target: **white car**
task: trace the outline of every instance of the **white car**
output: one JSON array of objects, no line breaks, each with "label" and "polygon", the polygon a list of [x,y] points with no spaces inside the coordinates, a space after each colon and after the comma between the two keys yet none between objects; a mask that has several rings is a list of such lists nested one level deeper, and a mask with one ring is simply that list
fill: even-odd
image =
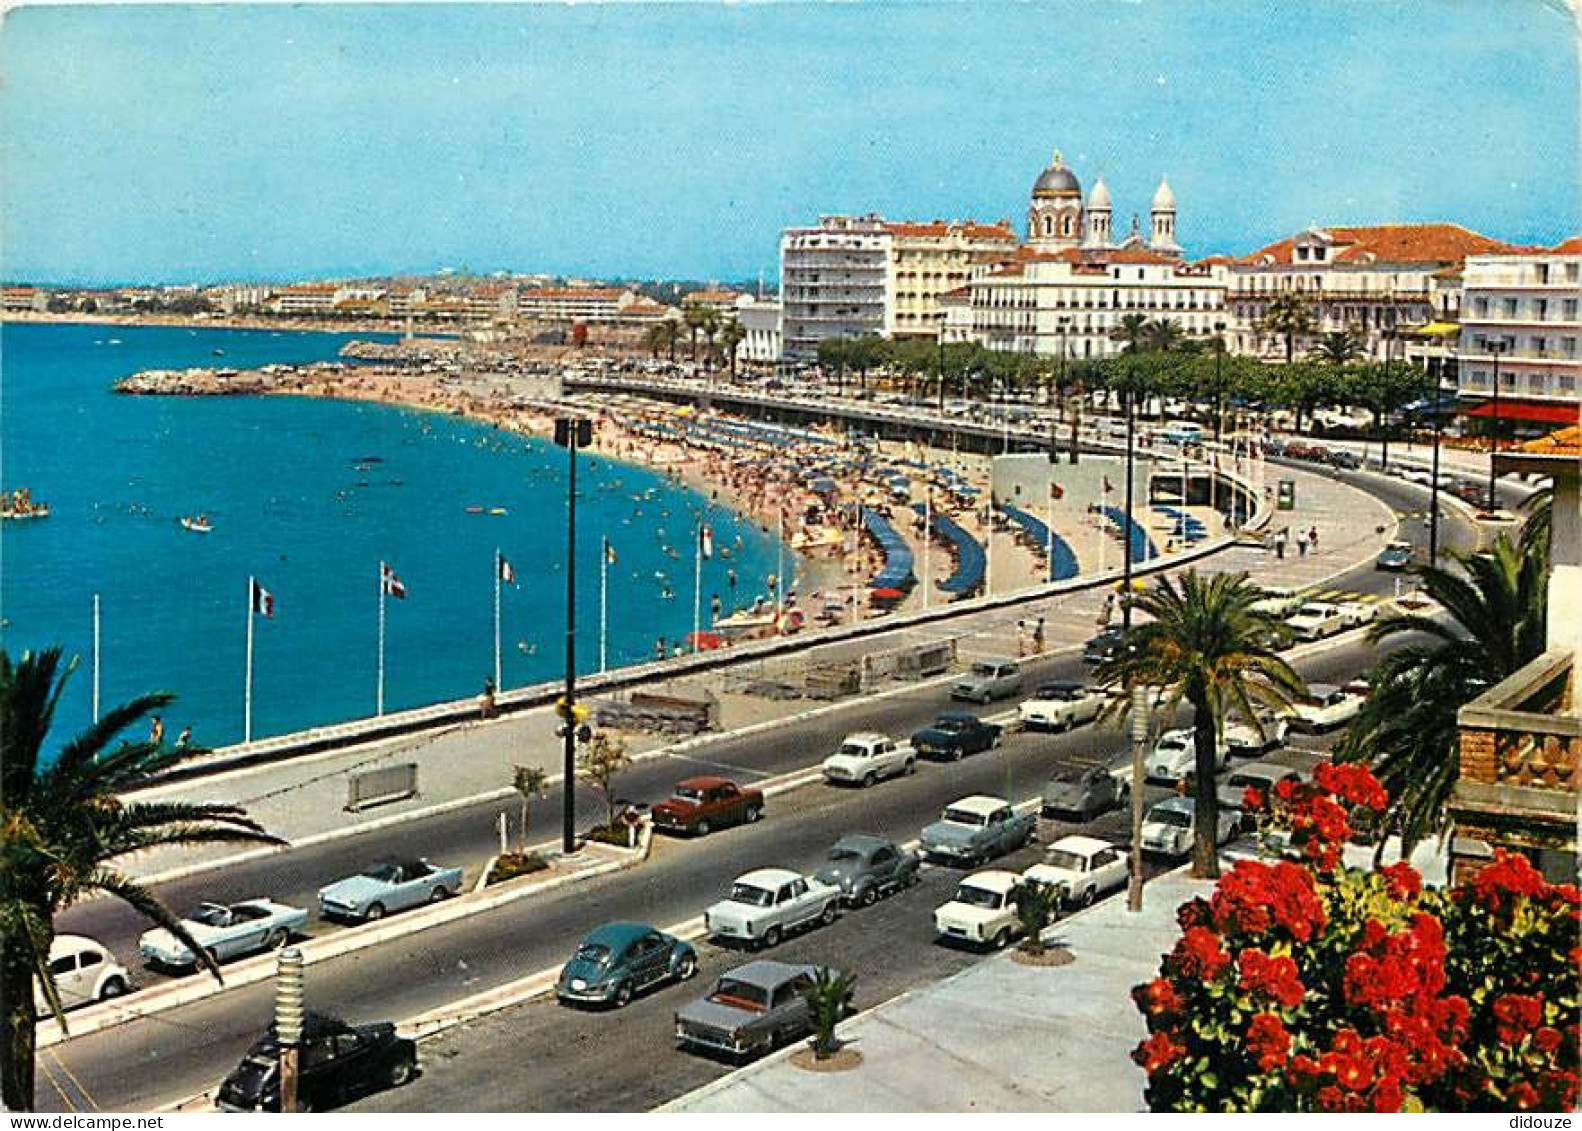
[{"label": "white car", "polygon": [[1224,733],[1224,741],[1230,754],[1243,757],[1263,753],[1284,745],[1288,736],[1289,719],[1283,716],[1266,716],[1261,719],[1263,731],[1261,737],[1258,729],[1248,722],[1240,721],[1227,723]]},{"label": "white car", "polygon": [[1337,728],[1348,723],[1359,714],[1365,701],[1365,697],[1337,686],[1321,684],[1310,684],[1308,688],[1310,700],[1295,703],[1293,707],[1294,723],[1298,728],[1316,733]]},{"label": "white car", "polygon": [[[1191,853],[1195,837],[1196,807],[1194,798],[1177,796],[1168,798],[1154,805],[1144,817],[1141,841],[1144,851],[1180,859]],[[1241,813],[1235,810],[1221,810],[1217,816],[1216,843],[1223,845],[1232,839],[1240,823]]]},{"label": "white car", "polygon": [[1358,604],[1337,604],[1310,601],[1306,603],[1293,615],[1287,619],[1287,623],[1296,639],[1302,641],[1316,641],[1358,627],[1372,619],[1371,607]]},{"label": "white car", "polygon": [[773,947],[780,942],[786,931],[816,922],[828,925],[835,920],[842,897],[841,889],[786,869],[766,868],[747,872],[735,881],[727,898],[710,906],[705,913],[705,927],[711,937]]},{"label": "white car", "polygon": [[1276,784],[1288,778],[1301,778],[1301,774],[1291,767],[1268,762],[1251,762],[1237,769],[1217,789],[1218,802],[1223,809],[1242,810],[1246,789],[1255,789],[1268,796]]},{"label": "white car", "polygon": [[908,747],[903,748],[893,739],[878,733],[865,732],[850,735],[845,738],[839,750],[824,761],[821,768],[825,779],[830,782],[857,783],[865,787],[870,786],[882,778],[894,777],[912,773],[915,768],[915,753]]},{"label": "white car", "polygon": [[964,877],[950,901],[934,910],[935,931],[941,936],[965,942],[1002,948],[1022,930],[1009,894],[1022,878],[1018,874],[1003,870],[988,870]]},{"label": "white car", "polygon": [[[56,935],[50,946],[50,967],[62,1009],[68,1010],[82,1005],[111,999],[127,993],[130,988],[130,976],[106,948],[86,936]],[[50,1008],[41,983],[35,977],[33,996],[36,1011],[41,1015],[49,1014]]]},{"label": "white car", "polygon": [[[1194,771],[1196,763],[1195,728],[1180,728],[1165,732],[1158,741],[1146,764],[1146,776],[1148,780],[1174,783]],[[1228,764],[1229,753],[1224,736],[1220,736],[1216,758],[1216,769],[1222,769]]]},{"label": "white car", "polygon": [[1091,722],[1102,712],[1108,698],[1103,692],[1076,682],[1060,681],[1041,685],[1032,697],[1019,705],[1019,715],[1024,728],[1062,731],[1081,724]]},{"label": "white car", "polygon": [[1102,894],[1126,886],[1129,876],[1129,862],[1120,849],[1105,841],[1091,837],[1074,835],[1061,838],[1048,847],[1043,862],[1027,868],[1023,873],[1024,879],[1054,886],[1060,891],[1062,905],[1088,907]]}]

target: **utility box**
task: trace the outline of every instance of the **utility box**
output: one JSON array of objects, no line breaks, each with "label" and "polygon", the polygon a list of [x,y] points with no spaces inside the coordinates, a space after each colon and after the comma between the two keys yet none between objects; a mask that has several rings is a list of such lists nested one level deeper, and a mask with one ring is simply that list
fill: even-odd
[{"label": "utility box", "polygon": [[1293,480],[1287,479],[1280,479],[1277,484],[1276,508],[1281,511],[1289,511],[1294,509],[1295,501],[1295,484]]}]

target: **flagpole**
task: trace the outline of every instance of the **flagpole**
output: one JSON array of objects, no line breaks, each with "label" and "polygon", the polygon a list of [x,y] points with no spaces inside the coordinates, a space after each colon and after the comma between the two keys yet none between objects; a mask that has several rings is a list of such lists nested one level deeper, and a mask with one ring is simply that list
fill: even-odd
[{"label": "flagpole", "polygon": [[246,641],[246,662],[244,686],[244,744],[251,742],[252,726],[253,670],[254,640],[254,615],[256,604],[256,579],[250,575],[248,579]]},{"label": "flagpole", "polygon": [[386,591],[385,574],[386,564],[381,561],[379,565],[378,635],[376,699],[376,716],[382,716],[384,712],[384,696],[385,628],[385,597]]},{"label": "flagpole", "polygon": [[100,710],[100,669],[101,635],[100,594],[94,593],[92,603],[93,649],[92,697],[92,715],[94,723],[99,720]]},{"label": "flagpole", "polygon": [[493,610],[494,678],[494,683],[497,694],[502,688],[501,627],[501,578],[503,557],[497,547],[494,561]]},{"label": "flagpole", "polygon": [[784,507],[783,502],[777,505],[776,578],[775,590],[776,632],[779,632],[784,603],[783,597],[786,586],[786,579],[784,575]]},{"label": "flagpole", "polygon": [[694,540],[695,562],[694,611],[694,630],[692,640],[692,651],[695,655],[699,650],[701,627],[701,581],[702,541],[704,527],[701,510]]},{"label": "flagpole", "polygon": [[925,610],[930,607],[932,584],[931,562],[932,526],[932,495],[931,488],[925,490],[925,503],[923,539],[923,606]]},{"label": "flagpole", "polygon": [[610,551],[609,539],[606,535],[602,540],[602,547],[600,559],[600,615],[599,638],[599,661],[601,674],[607,671],[607,632],[608,616],[607,593],[607,580]]},{"label": "flagpole", "polygon": [[993,540],[993,526],[992,515],[994,503],[991,486],[988,504],[985,514],[985,538],[986,554],[985,577],[985,596],[992,596]]}]

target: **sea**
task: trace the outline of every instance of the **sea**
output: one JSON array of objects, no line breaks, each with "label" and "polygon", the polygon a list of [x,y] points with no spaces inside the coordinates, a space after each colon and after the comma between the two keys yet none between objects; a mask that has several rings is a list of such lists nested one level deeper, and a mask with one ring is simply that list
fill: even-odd
[{"label": "sea", "polygon": [[[51,750],[92,721],[93,603],[100,601],[100,711],[148,691],[168,691],[178,698],[162,715],[168,740],[190,725],[194,743],[212,747],[242,740],[250,578],[273,597],[273,614],[253,618],[253,739],[373,715],[376,707],[380,562],[389,563],[407,596],[385,599],[385,711],[479,695],[494,668],[494,601],[497,553],[513,575],[500,594],[503,687],[527,686],[563,676],[566,620],[567,453],[549,443],[433,412],[303,397],[130,397],[111,392],[115,379],[144,369],[303,363],[334,358],[352,335],[174,327],[10,323],[0,326],[0,489],[26,487],[52,510],[45,520],[0,522],[0,643],[11,656],[57,644],[79,661],[57,710]],[[714,552],[702,565],[703,622],[717,593],[726,613],[764,593],[780,559],[774,533],[655,472],[584,453],[578,456],[577,653],[581,673],[599,670],[602,559],[607,539],[605,657],[610,668],[652,659],[660,636],[673,648],[692,632],[696,530],[707,523]],[[211,518],[212,533],[190,533],[179,519],[201,513]]]}]

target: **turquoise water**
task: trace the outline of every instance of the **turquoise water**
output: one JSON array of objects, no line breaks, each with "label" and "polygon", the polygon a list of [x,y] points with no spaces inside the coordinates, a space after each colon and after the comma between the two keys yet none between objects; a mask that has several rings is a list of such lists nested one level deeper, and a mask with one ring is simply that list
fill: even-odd
[{"label": "turquoise water", "polygon": [[[102,611],[101,707],[159,688],[180,696],[165,717],[167,735],[190,723],[197,743],[217,745],[241,739],[248,575],[275,595],[275,616],[255,621],[253,737],[374,714],[379,560],[391,562],[410,595],[387,602],[386,711],[477,694],[493,665],[493,558],[501,549],[517,575],[502,597],[503,675],[506,688],[557,678],[564,662],[566,452],[546,443],[433,413],[303,398],[137,398],[111,394],[113,379],[141,369],[308,361],[333,357],[348,336],[170,328],[9,324],[0,329],[0,465],[4,488],[27,486],[53,509],[48,520],[0,524],[0,639],[12,654],[57,643],[82,658],[57,718],[56,738],[78,731],[91,718],[91,596],[100,594]],[[609,583],[609,666],[651,659],[656,636],[681,641],[692,628],[694,514],[708,501],[645,470],[583,455],[579,463],[578,654],[581,671],[598,669],[599,541],[608,534],[618,556]],[[704,563],[704,619],[714,592],[729,606],[750,601],[775,569],[775,541],[750,522],[718,509],[709,512],[719,554]],[[214,532],[198,536],[179,527],[180,515],[208,513]],[[468,506],[506,509],[506,515],[468,514]]]}]

